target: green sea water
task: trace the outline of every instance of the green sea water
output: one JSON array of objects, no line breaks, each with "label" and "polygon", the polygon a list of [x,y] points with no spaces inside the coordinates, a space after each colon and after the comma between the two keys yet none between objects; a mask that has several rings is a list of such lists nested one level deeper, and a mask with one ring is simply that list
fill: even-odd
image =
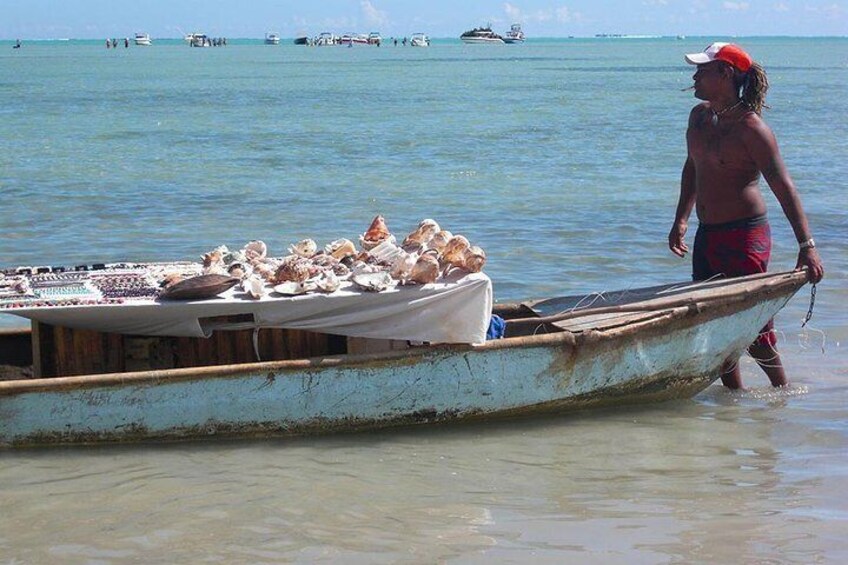
[{"label": "green sea water", "polygon": [[[250,239],[264,239],[274,255],[306,236],[323,243],[340,237],[355,238],[377,213],[401,236],[426,217],[484,247],[497,301],[619,289],[688,279],[690,266],[667,252],[666,239],[676,205],[691,91],[693,68],[683,63],[683,53],[701,51],[714,38],[541,39],[514,46],[477,46],[442,40],[425,49],[274,46],[238,40],[223,48],[192,49],[177,40],[108,50],[98,41],[0,43],[0,267],[197,258],[220,243],[238,248]],[[782,350],[795,387],[781,395],[767,390],[765,378],[746,363],[744,377],[754,391],[733,395],[715,386],[693,401],[636,412],[449,432],[384,434],[342,440],[132,451],[96,451],[0,456],[0,501],[14,512],[0,517],[0,560],[84,562],[164,561],[201,555],[226,561],[330,560],[372,562],[508,559],[537,555],[547,561],[622,562],[754,562],[839,562],[845,553],[833,522],[846,517],[848,332],[848,165],[848,41],[844,38],[736,38],[767,70],[771,84],[766,119],[777,135],[786,163],[799,189],[828,274],[817,290],[813,320],[800,328],[811,301],[804,289],[777,318]],[[765,186],[774,236],[773,271],[794,268],[797,246],[778,204]],[[48,545],[17,524],[42,523],[59,533]],[[89,520],[66,526],[52,516],[81,510]],[[725,530],[733,530],[739,552],[721,550]],[[0,313],[0,327],[24,326],[27,321]],[[114,517],[105,509],[123,505]]]}]

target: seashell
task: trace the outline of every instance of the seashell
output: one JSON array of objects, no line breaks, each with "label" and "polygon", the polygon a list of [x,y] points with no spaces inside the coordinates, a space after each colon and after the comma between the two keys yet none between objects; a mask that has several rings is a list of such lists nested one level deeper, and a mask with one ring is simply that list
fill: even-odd
[{"label": "seashell", "polygon": [[403,245],[414,243],[419,243],[423,245],[426,245],[440,229],[439,225],[432,219],[424,219],[419,224],[416,230],[411,233],[403,240]]},{"label": "seashell", "polygon": [[276,273],[277,269],[270,265],[266,263],[258,262],[253,267],[253,273],[257,275],[266,281],[271,282],[274,280]]},{"label": "seashell", "polygon": [[267,255],[267,246],[262,240],[252,240],[246,244],[242,250],[246,258],[246,260],[252,262],[264,259]]},{"label": "seashell", "polygon": [[441,253],[442,253],[449,240],[453,237],[452,233],[446,230],[442,230],[434,234],[433,238],[429,241],[428,246],[430,249],[434,249]]},{"label": "seashell", "polygon": [[227,269],[227,273],[231,276],[241,279],[245,278],[253,272],[250,266],[244,263],[239,262],[235,262],[230,265]]},{"label": "seashell", "polygon": [[476,273],[481,271],[486,262],[486,255],[482,248],[475,246],[471,246],[465,251],[464,255],[462,268],[470,273]]},{"label": "seashell", "polygon": [[229,274],[223,261],[213,263],[208,266],[203,267],[202,274],[209,275],[227,275]]},{"label": "seashell", "polygon": [[406,240],[402,246],[403,251],[410,254],[415,254],[420,255],[425,249],[425,245],[419,242],[406,242]]},{"label": "seashell", "polygon": [[389,231],[382,215],[378,215],[374,219],[368,229],[360,238],[360,242],[363,249],[367,250],[372,248],[381,242],[394,236]]},{"label": "seashell", "polygon": [[332,270],[335,275],[340,278],[344,278],[349,276],[351,272],[349,268],[343,263],[340,262],[332,267]]},{"label": "seashell", "polygon": [[368,252],[375,262],[385,265],[391,265],[398,256],[403,252],[401,248],[396,245],[394,241],[388,239],[383,241],[373,248]]},{"label": "seashell", "polygon": [[454,266],[462,266],[464,261],[464,253],[470,246],[469,241],[463,235],[455,235],[447,243],[441,254],[442,261]]},{"label": "seashell", "polygon": [[365,261],[355,261],[350,267],[351,272],[355,275],[356,274],[369,273],[375,273],[383,271],[383,269],[376,265],[364,262]]},{"label": "seashell", "polygon": [[288,247],[288,252],[303,257],[308,258],[312,257],[317,252],[317,245],[315,241],[311,239],[303,239],[297,243],[293,244]]},{"label": "seashell", "polygon": [[254,274],[249,276],[242,281],[242,288],[252,299],[261,299],[266,293],[265,280]]},{"label": "seashell", "polygon": [[203,267],[208,268],[215,264],[224,262],[223,261],[224,252],[219,248],[215,249],[201,256]]},{"label": "seashell", "polygon": [[243,250],[238,251],[228,252],[223,255],[223,262],[228,265],[235,262],[247,263],[247,257]]},{"label": "seashell", "polygon": [[185,279],[181,274],[177,273],[167,273],[164,277],[160,283],[160,287],[167,288]]},{"label": "seashell", "polygon": [[337,276],[331,271],[324,271],[316,278],[314,282],[318,290],[328,293],[332,293],[339,289],[341,282]]},{"label": "seashell", "polygon": [[395,286],[396,282],[387,271],[383,271],[372,273],[356,273],[351,276],[351,280],[355,285],[363,290],[373,292],[379,292]]},{"label": "seashell", "polygon": [[434,283],[440,275],[440,268],[438,260],[433,253],[426,253],[418,258],[410,274],[409,280],[421,284],[425,284]]},{"label": "seashell", "polygon": [[315,289],[314,283],[308,283],[304,281],[288,281],[274,286],[273,289],[275,293],[291,296],[303,294]]},{"label": "seashell", "polygon": [[278,284],[290,281],[298,282],[302,282],[310,278],[312,273],[308,262],[302,259],[285,261],[280,265],[275,274],[274,282]]},{"label": "seashell", "polygon": [[224,275],[212,274],[204,274],[180,281],[167,287],[160,293],[159,298],[176,300],[180,299],[185,300],[194,300],[205,299],[214,297],[236,285],[240,281],[237,278]]},{"label": "seashell", "polygon": [[325,246],[324,250],[333,257],[339,260],[349,255],[355,255],[356,251],[355,246],[352,241],[342,238],[334,241]]}]

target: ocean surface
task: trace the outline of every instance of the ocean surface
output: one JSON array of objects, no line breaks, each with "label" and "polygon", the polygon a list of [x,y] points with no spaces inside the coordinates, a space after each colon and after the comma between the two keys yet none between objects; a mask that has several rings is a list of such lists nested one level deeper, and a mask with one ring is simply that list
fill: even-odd
[{"label": "ocean surface", "polygon": [[[100,41],[25,42],[20,50],[0,41],[0,266],[194,259],[221,243],[237,248],[253,238],[266,240],[273,255],[306,236],[323,242],[362,234],[375,214],[384,214],[391,230],[403,235],[426,217],[484,247],[497,301],[614,290],[689,279],[690,264],[671,255],[665,242],[676,207],[687,117],[693,103],[690,68],[681,57],[719,38],[538,40],[515,46],[468,46],[453,40],[436,41],[430,48],[265,46],[256,41],[235,41],[223,48],[192,49],[177,41],[106,50]],[[848,175],[848,38],[735,38],[765,66],[772,84],[766,115],[801,194],[826,269],[808,326],[800,326],[810,306],[810,287],[801,290],[775,321],[792,387],[774,392],[749,359],[742,359],[746,392],[730,392],[715,384],[692,400],[527,420],[303,439],[8,451],[0,453],[0,563],[261,563],[306,562],[383,563],[848,563],[848,207],[845,200]],[[794,268],[797,248],[790,226],[765,186],[774,236],[773,271]],[[26,320],[0,313],[0,328],[26,326]]]}]

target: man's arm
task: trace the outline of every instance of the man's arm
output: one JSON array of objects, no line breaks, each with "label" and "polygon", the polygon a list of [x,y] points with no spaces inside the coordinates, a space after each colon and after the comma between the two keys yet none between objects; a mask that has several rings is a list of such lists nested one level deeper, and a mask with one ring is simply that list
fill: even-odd
[{"label": "man's arm", "polygon": [[672,252],[680,257],[684,257],[689,249],[684,240],[688,227],[688,219],[694,206],[696,193],[695,186],[695,171],[694,164],[691,157],[687,156],[681,175],[681,183],[680,194],[673,225],[669,233],[668,239],[669,247]]},{"label": "man's arm", "polygon": [[822,279],[824,272],[817,250],[813,246],[809,246],[812,236],[799,195],[781,157],[775,136],[769,127],[757,116],[752,114],[747,117],[743,137],[747,148],[753,160],[780,204],[791,226],[799,244],[807,242],[799,251],[796,269],[807,267],[810,280],[815,284]]}]

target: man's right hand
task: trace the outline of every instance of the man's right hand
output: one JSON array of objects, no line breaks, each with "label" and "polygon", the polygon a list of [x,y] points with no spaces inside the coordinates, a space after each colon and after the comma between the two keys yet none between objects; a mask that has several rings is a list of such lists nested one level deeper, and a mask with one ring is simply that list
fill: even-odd
[{"label": "man's right hand", "polygon": [[683,258],[689,249],[684,240],[684,237],[687,231],[688,223],[679,221],[674,223],[669,233],[668,240],[669,249],[676,255]]}]

